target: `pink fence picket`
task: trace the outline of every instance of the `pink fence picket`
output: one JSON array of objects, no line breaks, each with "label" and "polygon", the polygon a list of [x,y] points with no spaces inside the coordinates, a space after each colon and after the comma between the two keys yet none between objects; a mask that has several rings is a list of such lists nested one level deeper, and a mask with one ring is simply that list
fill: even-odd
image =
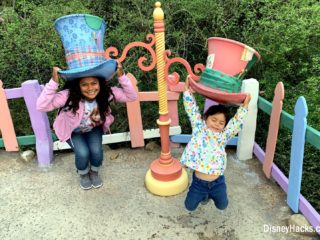
[{"label": "pink fence picket", "polygon": [[278,135],[280,121],[280,117],[282,109],[284,96],[284,87],[282,82],[279,82],[276,87],[275,91],[275,95],[273,101],[273,105],[271,114],[269,127],[266,148],[265,160],[263,164],[263,171],[267,177],[269,179],[271,175],[272,165],[274,157],[276,146]]},{"label": "pink fence picket", "polygon": [[6,95],[4,90],[2,81],[0,79],[0,111],[1,109],[0,118],[0,128],[6,151],[18,151],[19,149],[18,143],[17,141],[15,132],[8,104]]},{"label": "pink fence picket", "polygon": [[[158,91],[151,91],[149,92],[138,92],[138,98],[135,102],[127,103],[127,109],[129,125],[130,132],[131,146],[134,147],[144,147],[144,138],[142,120],[141,110],[140,106],[140,102],[144,102],[159,101]],[[175,92],[168,91],[167,93],[169,110],[169,116],[171,120],[170,127],[179,127],[178,108],[178,102],[180,94]],[[136,84],[136,80],[133,75],[129,74],[128,75],[132,82]]]},{"label": "pink fence picket", "polygon": [[[128,120],[130,133],[131,145],[133,148],[139,147],[143,147],[144,145],[143,127],[142,122],[142,117],[141,113],[139,95],[137,99],[137,100],[133,102],[128,102],[126,103],[127,107]],[[138,91],[137,85],[137,81],[135,77],[132,74],[128,73],[128,77],[131,81],[133,85],[136,89]]]}]

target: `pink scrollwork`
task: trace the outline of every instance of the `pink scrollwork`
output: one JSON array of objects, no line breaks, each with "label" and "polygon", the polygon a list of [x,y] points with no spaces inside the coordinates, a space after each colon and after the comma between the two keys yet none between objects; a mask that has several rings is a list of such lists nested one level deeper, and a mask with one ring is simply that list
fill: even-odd
[{"label": "pink scrollwork", "polygon": [[[140,57],[138,60],[138,65],[141,70],[145,71],[149,71],[153,69],[156,65],[156,54],[153,48],[152,47],[154,46],[155,42],[155,36],[152,34],[148,34],[146,37],[147,41],[151,42],[150,43],[138,42],[133,42],[126,45],[120,58],[114,60],[121,62],[126,58],[126,57],[129,50],[134,47],[142,47],[146,49],[150,52],[151,56],[151,63],[148,67],[143,64],[147,59],[146,57]],[[119,52],[117,51],[119,50],[114,47],[110,47],[106,49],[105,54],[106,58],[108,59],[112,58],[109,56],[116,57],[117,57]]]},{"label": "pink scrollwork", "polygon": [[[170,50],[165,50],[164,54],[165,62],[166,60],[165,69],[165,79],[167,79],[168,83],[173,86],[178,84],[180,80],[180,77],[178,73],[176,72],[174,72],[169,75],[168,70],[169,72],[170,65],[174,63],[181,63],[186,69],[188,73],[195,81],[199,81],[200,77],[200,76],[195,75],[192,70],[189,63],[184,59],[179,57],[174,57],[176,58],[169,59],[169,57],[171,54]],[[194,66],[194,72],[197,74],[204,70],[205,66],[202,64],[199,63]]]}]

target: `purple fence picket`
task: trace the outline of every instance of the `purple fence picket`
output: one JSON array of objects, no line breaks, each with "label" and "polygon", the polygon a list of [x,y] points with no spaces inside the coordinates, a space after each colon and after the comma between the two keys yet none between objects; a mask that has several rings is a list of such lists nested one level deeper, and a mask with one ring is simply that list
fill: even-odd
[{"label": "purple fence picket", "polygon": [[[320,215],[307,200],[300,193],[299,198],[299,209],[301,212],[316,230],[319,235],[320,235]],[[271,175],[284,191],[287,193],[288,191],[289,180],[274,163],[272,163],[272,168]],[[262,164],[263,164],[265,157],[265,153],[260,146],[256,143],[255,142],[253,151],[255,155]]]},{"label": "purple fence picket", "polygon": [[43,113],[36,110],[36,103],[37,99],[41,92],[41,88],[37,80],[29,80],[22,83],[22,90],[24,98],[29,114],[31,122],[32,127],[36,137],[36,149],[39,166],[48,166],[52,162],[53,158],[53,145],[50,127],[49,121],[46,113]]},{"label": "purple fence picket", "polygon": [[210,106],[214,105],[218,105],[218,103],[217,102],[207,98],[206,97],[205,104],[203,112],[206,112]]}]

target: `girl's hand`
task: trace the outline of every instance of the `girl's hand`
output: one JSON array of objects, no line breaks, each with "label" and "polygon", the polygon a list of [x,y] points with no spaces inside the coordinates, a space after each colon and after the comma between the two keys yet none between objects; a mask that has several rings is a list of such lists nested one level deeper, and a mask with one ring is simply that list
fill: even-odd
[{"label": "girl's hand", "polygon": [[59,84],[59,76],[58,71],[61,69],[58,67],[53,67],[52,74],[52,78],[55,82]]},{"label": "girl's hand", "polygon": [[243,107],[246,108],[248,108],[249,103],[251,99],[251,94],[249,93],[247,93],[247,97],[245,99],[243,103]]},{"label": "girl's hand", "polygon": [[118,78],[124,75],[124,72],[122,64],[119,62],[117,62],[117,76]]}]

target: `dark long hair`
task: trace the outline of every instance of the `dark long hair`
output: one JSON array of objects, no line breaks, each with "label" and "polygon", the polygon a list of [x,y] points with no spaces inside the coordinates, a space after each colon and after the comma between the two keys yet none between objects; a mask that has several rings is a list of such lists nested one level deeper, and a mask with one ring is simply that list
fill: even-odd
[{"label": "dark long hair", "polygon": [[[110,86],[109,86],[107,81],[103,78],[101,78],[97,77],[100,86],[100,90],[97,96],[96,97],[97,104],[99,111],[101,119],[104,123],[105,119],[105,115],[110,113],[110,105],[111,103],[114,99],[114,95]],[[80,86],[80,82],[81,78],[80,78],[69,81],[66,81],[65,85],[64,85],[63,89],[68,89],[69,91],[69,95],[64,107],[60,108],[58,113],[60,113],[60,111],[71,111],[75,114],[76,112],[79,108],[79,103],[84,97],[81,93]],[[112,96],[112,98],[109,97]]]}]

